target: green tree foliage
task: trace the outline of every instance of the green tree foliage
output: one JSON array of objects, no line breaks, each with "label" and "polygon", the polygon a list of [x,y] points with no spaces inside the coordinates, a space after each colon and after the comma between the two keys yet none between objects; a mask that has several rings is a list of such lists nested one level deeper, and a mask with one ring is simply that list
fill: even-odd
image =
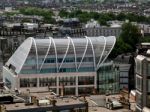
[{"label": "green tree foliage", "polygon": [[59,16],[62,17],[67,17],[69,14],[70,13],[64,10],[62,10],[59,12]]},{"label": "green tree foliage", "polygon": [[141,40],[141,42],[150,42],[150,36],[145,36],[147,37],[142,37]]},{"label": "green tree foliage", "polygon": [[129,22],[122,25],[122,32],[120,36],[120,37],[123,41],[124,42],[130,45],[134,51],[136,48],[136,44],[139,43],[141,36],[140,32],[137,26],[132,24],[132,23]]},{"label": "green tree foliage", "polygon": [[123,53],[134,52],[136,49],[136,45],[140,42],[140,38],[142,38],[138,28],[137,26],[132,24],[132,23],[129,22],[122,25],[122,32],[117,40],[115,46],[112,51],[109,57],[112,58],[114,58],[118,55]]},{"label": "green tree foliage", "polygon": [[79,10],[71,11],[73,12],[68,12],[64,10],[61,10],[59,14],[59,16],[68,18],[69,17],[71,18],[76,17],[80,19],[82,23],[83,21],[85,24],[88,20],[93,19],[97,20],[102,25],[107,25],[107,21],[116,20],[118,20],[123,21],[128,20],[132,22],[141,22],[150,23],[150,17],[142,16],[137,14],[131,13],[122,13],[122,12],[116,15],[116,14],[110,12],[106,13],[90,12],[83,11]]},{"label": "green tree foliage", "polygon": [[32,15],[43,16],[44,18],[44,22],[50,23],[54,23],[56,21],[52,18],[53,12],[52,11],[45,9],[30,7],[26,7],[28,8],[22,8],[20,9],[20,13],[24,14],[25,15]]}]

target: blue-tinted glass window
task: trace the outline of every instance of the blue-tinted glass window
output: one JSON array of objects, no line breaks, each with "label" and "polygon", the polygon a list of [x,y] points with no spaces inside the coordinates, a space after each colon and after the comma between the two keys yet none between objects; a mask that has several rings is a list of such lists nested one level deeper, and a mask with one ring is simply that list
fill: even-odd
[{"label": "blue-tinted glass window", "polygon": [[90,72],[94,71],[94,68],[92,67],[82,67],[77,71],[82,72]]},{"label": "blue-tinted glass window", "polygon": [[61,63],[63,59],[62,58],[58,58],[58,63]]}]

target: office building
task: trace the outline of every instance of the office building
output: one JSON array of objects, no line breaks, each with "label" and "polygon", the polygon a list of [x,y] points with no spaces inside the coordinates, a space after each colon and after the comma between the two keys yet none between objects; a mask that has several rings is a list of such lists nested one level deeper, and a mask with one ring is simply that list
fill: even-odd
[{"label": "office building", "polygon": [[148,49],[147,54],[143,55],[138,55],[135,60],[136,62],[136,112],[142,112],[142,110],[145,106],[146,107],[150,108],[150,49],[149,51]]},{"label": "office building", "polygon": [[121,26],[121,24],[117,23],[111,23],[110,26],[100,26],[100,24],[96,21],[92,20],[88,22],[85,26],[86,35],[89,36],[114,36],[119,37],[119,35],[120,35],[122,31]]},{"label": "office building", "polygon": [[125,89],[129,90],[130,91],[134,89],[135,89],[135,72],[134,74],[135,66],[135,60],[133,55],[131,54],[120,54],[122,55],[118,55],[114,60],[115,67],[116,66],[120,67],[119,68],[119,73],[120,71],[119,76],[119,82],[120,90]]},{"label": "office building", "polygon": [[91,94],[93,90],[97,89],[97,71],[101,65],[107,58],[114,46],[116,41],[116,37],[112,36],[107,37],[102,36],[98,37],[73,38],[68,37],[68,38],[55,39],[51,38],[45,39],[38,39],[30,38],[26,39],[10,58],[3,68],[3,79],[7,87],[12,90],[17,89],[21,91],[25,91],[29,88],[31,92],[35,92],[52,90],[58,94],[72,95],[85,94]]}]

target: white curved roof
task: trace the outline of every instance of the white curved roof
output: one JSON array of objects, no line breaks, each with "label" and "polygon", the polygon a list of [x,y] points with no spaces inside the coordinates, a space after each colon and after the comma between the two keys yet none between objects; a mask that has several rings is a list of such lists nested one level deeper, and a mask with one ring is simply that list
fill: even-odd
[{"label": "white curved roof", "polygon": [[[58,70],[63,66],[63,62],[67,56],[68,54],[74,55],[75,61],[75,65],[76,69],[79,69],[82,65],[83,60],[87,53],[89,56],[89,54],[92,55],[94,62],[94,66],[96,70],[100,67],[100,66],[106,59],[110,53],[114,46],[116,41],[116,37],[112,36],[107,37],[101,36],[99,37],[93,37],[77,38],[73,38],[67,37],[69,38],[54,39],[50,37],[47,39],[36,39],[32,38],[32,37],[25,40],[10,58],[6,64],[8,67],[11,63],[15,68],[15,72],[19,74],[21,70],[24,65],[27,58],[28,58],[29,54],[36,58],[36,69],[41,69],[43,66],[44,62],[47,58],[47,57],[51,56],[51,54],[55,55],[56,61],[60,55],[63,55],[63,59],[61,64],[58,65],[57,60],[56,63],[56,67]],[[44,58],[42,64],[39,64],[39,57],[42,55]],[[77,62],[76,61],[78,56],[80,56],[82,57],[81,62],[77,64]]]}]

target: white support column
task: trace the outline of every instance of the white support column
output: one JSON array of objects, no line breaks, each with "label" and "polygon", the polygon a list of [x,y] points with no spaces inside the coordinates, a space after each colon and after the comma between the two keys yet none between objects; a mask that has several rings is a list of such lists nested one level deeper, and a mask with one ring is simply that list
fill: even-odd
[{"label": "white support column", "polygon": [[39,78],[37,78],[37,87],[39,87]]},{"label": "white support column", "polygon": [[16,82],[16,88],[19,89],[20,87],[20,78],[16,76],[15,78]]},{"label": "white support column", "polygon": [[75,90],[75,95],[78,96],[78,76],[74,77],[76,78],[76,83],[75,81],[76,85]]},{"label": "white support column", "polygon": [[94,88],[97,89],[97,74],[95,74],[94,79]]},{"label": "white support column", "polygon": [[57,87],[56,90],[57,88],[56,93],[59,94],[59,77],[57,76],[56,81],[56,85]]}]

